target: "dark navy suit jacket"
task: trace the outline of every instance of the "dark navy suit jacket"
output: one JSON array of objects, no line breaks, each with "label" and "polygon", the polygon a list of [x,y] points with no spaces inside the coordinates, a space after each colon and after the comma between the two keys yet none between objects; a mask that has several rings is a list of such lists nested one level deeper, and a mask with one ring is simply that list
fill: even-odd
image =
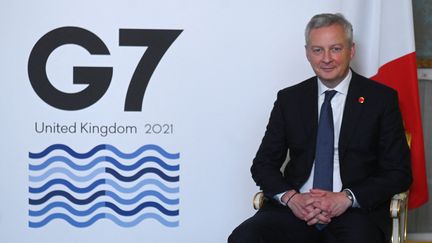
[{"label": "dark navy suit jacket", "polygon": [[[389,205],[391,197],[395,194],[408,190],[412,180],[410,165],[410,154],[405,135],[401,114],[399,109],[397,92],[388,87],[366,78],[353,72],[346,99],[339,140],[339,156],[342,187],[351,189],[362,209],[387,235],[391,232]],[[318,93],[317,78],[313,77],[298,84],[280,91],[274,104],[264,137],[253,162],[251,170],[253,179],[269,198],[279,193],[292,189],[299,190],[310,175],[314,159],[317,128],[318,122]],[[289,160],[283,172],[280,172],[282,165],[287,158],[287,151]]]}]

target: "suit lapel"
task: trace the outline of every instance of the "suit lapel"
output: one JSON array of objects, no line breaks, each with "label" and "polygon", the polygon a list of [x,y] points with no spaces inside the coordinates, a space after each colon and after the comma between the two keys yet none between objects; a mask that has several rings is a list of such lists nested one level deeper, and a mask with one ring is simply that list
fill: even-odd
[{"label": "suit lapel", "polygon": [[307,138],[307,141],[310,141],[313,149],[310,151],[315,151],[316,136],[318,121],[318,89],[316,76],[310,80],[302,97],[303,101],[302,108],[300,111],[300,116],[301,116]]},{"label": "suit lapel", "polygon": [[[359,102],[359,98],[362,97],[366,98],[361,84],[360,77],[354,72],[351,80],[345,104],[343,117],[339,139],[339,154],[340,162],[342,162],[347,148],[355,130],[359,123],[362,112],[364,106]],[[302,123],[304,124],[305,133],[310,143],[311,152],[314,153],[316,144],[316,137],[318,122],[318,89],[316,76],[310,80],[305,88],[304,93],[302,97],[303,101],[301,105],[300,115],[302,119]]]},{"label": "suit lapel", "polygon": [[360,101],[361,97],[364,97],[365,95],[361,86],[361,83],[357,74],[353,72],[352,80],[351,80],[346,99],[345,104],[342,123],[339,138],[339,156],[340,162],[342,162],[347,148],[354,132],[359,122],[360,118],[362,112],[364,107]]}]

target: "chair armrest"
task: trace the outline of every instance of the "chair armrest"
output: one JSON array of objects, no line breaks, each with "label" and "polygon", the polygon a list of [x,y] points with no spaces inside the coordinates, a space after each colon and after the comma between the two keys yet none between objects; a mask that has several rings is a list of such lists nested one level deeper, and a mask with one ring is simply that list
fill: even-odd
[{"label": "chair armrest", "polygon": [[258,192],[254,195],[253,200],[253,208],[256,210],[260,209],[262,207],[264,200],[264,194],[261,190],[260,192]]},{"label": "chair armrest", "polygon": [[404,243],[406,239],[407,217],[408,196],[409,192],[405,192],[394,195],[390,204],[390,215],[392,219],[392,234],[391,243]]}]

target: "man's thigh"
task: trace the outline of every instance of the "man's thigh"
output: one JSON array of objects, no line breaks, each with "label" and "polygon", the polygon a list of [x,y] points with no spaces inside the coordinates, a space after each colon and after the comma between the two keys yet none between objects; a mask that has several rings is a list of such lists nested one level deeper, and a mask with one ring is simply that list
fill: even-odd
[{"label": "man's thigh", "polygon": [[371,243],[380,243],[384,242],[384,235],[377,225],[373,222],[359,209],[352,208],[349,209],[343,214],[338,217],[333,218],[331,223],[324,229],[330,231],[330,234],[336,238],[338,243],[362,243],[366,242]]},{"label": "man's thigh", "polygon": [[293,214],[289,208],[279,205],[268,203],[253,216],[245,221],[236,228],[230,236],[228,242],[233,243],[295,243],[299,242],[303,243],[308,242],[312,243],[316,242],[320,236],[320,232],[313,226],[309,226],[303,221],[299,219]]}]

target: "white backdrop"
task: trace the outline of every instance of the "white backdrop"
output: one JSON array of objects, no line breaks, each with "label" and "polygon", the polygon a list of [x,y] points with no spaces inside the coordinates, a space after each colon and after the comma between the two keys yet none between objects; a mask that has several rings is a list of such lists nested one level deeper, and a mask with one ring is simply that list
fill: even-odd
[{"label": "white backdrop", "polygon": [[[2,32],[0,40],[1,124],[0,199],[0,237],[2,242],[201,242],[211,243],[224,242],[233,228],[253,213],[251,202],[253,194],[258,190],[250,176],[249,168],[261,140],[276,93],[280,89],[306,79],[313,74],[304,55],[304,27],[312,15],[323,12],[342,12],[353,21],[360,59],[374,54],[362,45],[367,39],[357,39],[365,30],[355,30],[356,22],[363,21],[365,5],[377,5],[372,1],[359,1],[346,7],[342,1],[252,1],[204,0],[166,1],[29,1],[17,0],[0,2],[0,25]],[[67,110],[56,108],[42,100],[32,87],[28,73],[29,55],[41,37],[52,30],[68,26],[83,28],[97,35],[108,48],[110,55],[91,55],[82,47],[70,44],[57,47],[49,57],[46,67],[47,76],[52,85],[62,92],[73,94],[85,89],[86,85],[73,84],[73,66],[111,66],[114,72],[107,92],[95,103],[79,110]],[[142,46],[129,47],[119,45],[119,29],[173,29],[182,31],[163,56],[152,76],[144,96],[141,111],[124,111],[126,94],[132,75],[146,48]],[[31,159],[28,153],[39,153],[54,144],[64,144],[78,153],[85,153],[102,144],[108,144],[125,153],[132,153],[144,145],[153,144],[172,154],[178,154],[178,159],[170,159],[153,149],[143,151],[136,157],[126,159],[106,148],[81,160],[61,150],[54,150],[41,159]],[[179,181],[169,182],[150,172],[127,184],[113,177],[106,168],[111,168],[126,176],[131,176],[146,168],[157,169],[171,178],[179,177]],[[102,134],[79,129],[87,123],[100,127],[116,124],[136,128],[128,134]],[[122,203],[106,195],[88,199],[98,191],[112,191],[125,200],[134,198],[141,193],[158,191],[172,203],[165,203],[160,196],[147,195],[133,203]],[[108,201],[125,211],[156,202],[175,215],[170,216],[151,206],[142,208],[132,215],[122,215],[105,206]],[[80,194],[62,184],[56,184],[43,191],[40,187],[56,178],[84,189],[101,178],[104,183]],[[157,164],[154,159],[133,170],[123,170],[104,160],[105,156],[110,156],[123,165],[132,165],[142,158],[157,157],[164,162]],[[50,192],[65,191],[78,200],[90,199],[86,204],[73,203],[64,196],[56,195],[37,205],[31,203],[46,196]],[[76,126],[76,130],[57,132],[41,131],[42,124]],[[63,219],[57,218],[38,226],[31,224],[57,214],[67,215],[75,222],[80,222],[78,227]],[[39,169],[35,168],[54,156],[67,157],[77,168],[58,161]],[[95,219],[95,215],[112,215],[122,222],[136,222],[136,225],[121,225],[106,217]],[[143,179],[159,181],[171,190],[152,184],[136,186]],[[53,202],[66,204],[78,211],[87,212],[80,216],[63,207],[55,207]],[[123,188],[137,187],[133,192],[121,192],[106,181],[115,182]],[[356,69],[365,75],[373,75],[375,70],[366,65]],[[99,159],[103,160],[88,170],[76,169]],[[85,181],[70,178],[84,178],[99,169],[104,171]],[[157,214],[162,220],[152,217],[140,220],[140,216]],[[54,207],[43,214],[42,209],[50,205]],[[29,188],[39,188],[41,192],[32,192]],[[163,219],[174,224],[165,226]],[[159,126],[167,129],[159,133]],[[150,126],[156,130],[147,131]],[[167,164],[169,169],[160,166]]]}]

